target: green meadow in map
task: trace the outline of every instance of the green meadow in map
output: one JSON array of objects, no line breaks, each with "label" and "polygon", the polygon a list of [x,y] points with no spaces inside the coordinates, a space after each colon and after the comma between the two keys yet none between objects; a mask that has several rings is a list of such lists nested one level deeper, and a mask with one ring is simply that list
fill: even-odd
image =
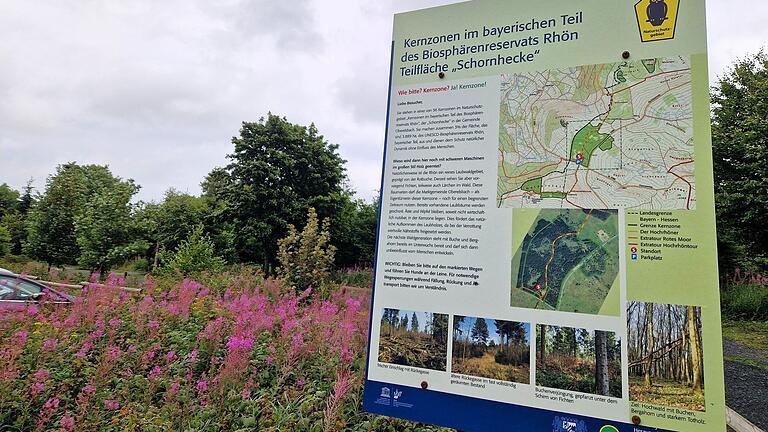
[{"label": "green meadow in map", "polygon": [[611,290],[618,290],[619,256],[618,217],[617,210],[543,209],[538,215],[513,257],[512,266],[511,306],[518,307],[618,316],[619,312],[619,299],[617,295],[610,296]]}]

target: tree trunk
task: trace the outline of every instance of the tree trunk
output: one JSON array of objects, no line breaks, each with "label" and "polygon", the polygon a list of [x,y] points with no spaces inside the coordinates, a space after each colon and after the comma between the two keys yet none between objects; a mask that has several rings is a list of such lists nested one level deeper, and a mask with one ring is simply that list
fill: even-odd
[{"label": "tree trunk", "polygon": [[690,340],[690,344],[692,372],[692,390],[696,393],[702,393],[702,388],[701,376],[702,374],[702,362],[700,348],[700,342],[696,316],[696,309],[692,306],[687,306],[688,328]]},{"label": "tree trunk", "polygon": [[546,342],[546,336],[545,338],[546,330],[546,325],[541,324],[539,327],[540,333],[539,338],[540,336],[539,342],[540,360],[541,366],[545,366],[545,362],[546,354],[545,356]]},{"label": "tree trunk", "polygon": [[645,368],[645,375],[644,380],[646,388],[650,388],[652,385],[651,371],[653,363],[654,340],[653,329],[653,303],[645,303],[645,311],[647,322],[647,339],[646,356],[647,356]]},{"label": "tree trunk", "polygon": [[609,386],[610,386],[608,370],[607,336],[605,332],[597,330],[595,332],[595,345],[596,367],[595,372],[596,392],[601,395],[608,396],[610,395]]}]

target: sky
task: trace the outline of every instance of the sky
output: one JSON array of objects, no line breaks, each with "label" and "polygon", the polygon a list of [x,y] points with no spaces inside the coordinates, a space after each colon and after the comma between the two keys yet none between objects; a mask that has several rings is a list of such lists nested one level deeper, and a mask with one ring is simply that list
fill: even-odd
[{"label": "sky", "polygon": [[[216,166],[224,166],[242,121],[256,121],[270,111],[305,126],[313,122],[330,142],[339,144],[342,157],[347,160],[349,184],[361,198],[371,199],[379,187],[384,135],[392,14],[456,1],[424,0],[295,0],[278,2],[263,0],[77,0],[42,0],[0,3],[0,180],[19,190],[30,178],[39,190],[58,164],[69,162],[107,164],[117,176],[134,179],[142,188],[137,199],[160,200],[168,187],[195,194],[200,192],[199,182]],[[768,0],[708,0],[708,20],[711,79],[721,75],[733,60],[755,52],[768,42]]]},{"label": "sky", "polygon": [[426,332],[426,324],[432,319],[433,313],[412,311],[406,310],[400,310],[398,314],[398,320],[402,320],[403,317],[408,316],[408,330],[412,329],[412,319],[414,312],[417,318],[418,324],[418,328],[419,332]]}]

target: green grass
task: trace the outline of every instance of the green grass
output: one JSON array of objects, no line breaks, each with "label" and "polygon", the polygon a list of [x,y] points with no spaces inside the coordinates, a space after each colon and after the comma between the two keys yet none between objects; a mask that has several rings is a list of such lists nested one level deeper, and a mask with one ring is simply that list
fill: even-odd
[{"label": "green grass", "polygon": [[768,350],[768,322],[764,321],[737,321],[725,320],[722,326],[724,338],[745,346],[755,349]]},{"label": "green grass", "polygon": [[762,369],[768,371],[768,362],[764,362],[750,358],[743,357],[739,356],[729,356],[725,355],[724,360],[726,361],[738,363]]},{"label": "green grass", "polygon": [[705,411],[705,399],[703,393],[695,393],[687,386],[681,383],[663,379],[655,378],[650,389],[645,387],[642,377],[636,377],[632,376],[629,380],[630,401],[633,401],[671,407],[681,408],[696,411]]},{"label": "green grass", "polygon": [[721,290],[721,307],[724,315],[729,319],[742,320],[764,320],[768,319],[768,286],[764,285],[750,284],[725,285]]}]

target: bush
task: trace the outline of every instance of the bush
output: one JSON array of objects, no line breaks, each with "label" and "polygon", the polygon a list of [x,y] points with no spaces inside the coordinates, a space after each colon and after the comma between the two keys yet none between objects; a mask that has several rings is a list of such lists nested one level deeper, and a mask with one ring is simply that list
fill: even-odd
[{"label": "bush", "polygon": [[298,232],[294,226],[290,224],[288,235],[279,241],[278,257],[280,264],[279,273],[286,283],[300,291],[310,288],[321,290],[326,297],[330,279],[330,272],[333,264],[336,248],[330,244],[329,220],[324,220],[320,226],[315,208],[310,208],[308,212],[307,223],[302,232]]},{"label": "bush", "polygon": [[208,236],[203,234],[203,225],[197,225],[190,234],[177,248],[173,255],[166,252],[161,252],[159,259],[161,263],[158,274],[174,274],[178,273],[185,276],[204,271],[213,272],[220,272],[226,264],[222,258],[215,255],[213,242]]}]

